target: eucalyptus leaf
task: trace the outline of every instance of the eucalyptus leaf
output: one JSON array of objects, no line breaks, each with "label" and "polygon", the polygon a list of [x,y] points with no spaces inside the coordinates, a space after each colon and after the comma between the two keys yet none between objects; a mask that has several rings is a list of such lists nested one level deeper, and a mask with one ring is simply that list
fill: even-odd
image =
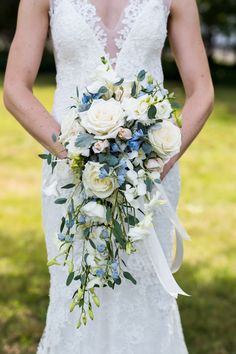
[{"label": "eucalyptus leaf", "polygon": [[136,217],[130,214],[128,214],[125,218],[125,223],[126,221],[129,225],[134,226],[139,223],[139,219]]},{"label": "eucalyptus leaf", "polygon": [[69,286],[71,283],[73,281],[75,272],[71,272],[68,276],[66,281],[66,285]]},{"label": "eucalyptus leaf", "polygon": [[137,282],[130,273],[126,271],[127,272],[123,272],[124,277],[132,282],[132,283],[136,285],[137,283]]},{"label": "eucalyptus leaf", "polygon": [[75,145],[76,147],[85,148],[90,148],[93,143],[95,142],[94,136],[90,134],[86,133],[80,133],[76,139]]},{"label": "eucalyptus leaf", "polygon": [[114,83],[114,86],[118,86],[122,85],[123,81],[124,83],[124,78],[121,78],[118,82]]},{"label": "eucalyptus leaf", "polygon": [[149,119],[151,119],[155,118],[157,111],[156,107],[153,105],[152,104],[148,110],[148,115]]},{"label": "eucalyptus leaf", "polygon": [[108,89],[106,86],[101,86],[99,89],[98,93],[101,94],[103,94],[107,93]]},{"label": "eucalyptus leaf", "polygon": [[65,204],[67,200],[67,198],[62,198],[64,197],[60,198],[59,198],[55,200],[55,204]]},{"label": "eucalyptus leaf", "polygon": [[48,158],[48,154],[39,154],[38,156],[42,159],[43,159],[47,160]]},{"label": "eucalyptus leaf", "polygon": [[76,186],[74,185],[76,184],[71,183],[66,185],[60,188],[64,189],[70,189]]},{"label": "eucalyptus leaf", "polygon": [[136,82],[133,82],[133,84],[131,92],[131,96],[134,97],[136,96],[136,91],[137,87]]},{"label": "eucalyptus leaf", "polygon": [[145,70],[141,70],[138,74],[137,79],[139,81],[143,81],[146,75],[146,71]]}]

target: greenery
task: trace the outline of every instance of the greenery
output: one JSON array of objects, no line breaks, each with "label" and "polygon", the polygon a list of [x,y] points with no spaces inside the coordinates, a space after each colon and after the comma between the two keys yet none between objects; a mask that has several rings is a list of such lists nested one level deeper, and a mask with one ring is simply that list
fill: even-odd
[{"label": "greenery", "polygon": [[[179,207],[179,214],[192,238],[192,242],[185,242],[185,262],[176,276],[180,284],[192,297],[180,297],[179,302],[186,339],[190,354],[231,354],[236,352],[236,339],[235,335],[236,321],[236,280],[235,272],[236,266],[235,195],[236,165],[235,147],[236,135],[236,123],[235,118],[236,106],[234,88],[216,87],[216,104],[214,113],[197,139],[181,159],[182,181],[182,191]],[[33,354],[44,327],[48,300],[49,277],[46,262],[46,250],[41,221],[40,189],[41,167],[42,162],[37,155],[43,149],[10,117],[1,104],[0,109],[1,150],[0,179],[1,186],[0,195],[1,208],[0,224],[0,354]],[[52,103],[54,83],[51,76],[45,76],[38,79],[34,92],[50,111]],[[183,97],[182,90],[178,83],[168,83],[169,87],[176,92],[177,97]]]}]

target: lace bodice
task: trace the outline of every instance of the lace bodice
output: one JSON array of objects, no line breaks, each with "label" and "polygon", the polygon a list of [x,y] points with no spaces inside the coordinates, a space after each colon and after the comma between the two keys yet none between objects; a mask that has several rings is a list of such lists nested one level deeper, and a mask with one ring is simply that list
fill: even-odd
[{"label": "lace bodice", "polygon": [[[152,72],[159,81],[163,82],[163,77],[161,61],[161,55],[167,32],[167,20],[169,12],[170,0],[127,0],[127,3],[122,12],[118,23],[112,29],[108,29],[98,15],[95,4],[87,0],[52,0],[49,11],[50,17],[50,27],[57,72],[57,89],[55,97],[54,114],[57,120],[60,122],[64,114],[65,107],[69,106],[71,102],[70,97],[75,95],[75,87],[82,88],[87,85],[93,71],[99,62],[100,56],[105,55],[110,58],[119,76],[127,78],[131,78],[141,69],[145,69]],[[151,23],[149,19],[154,19]]]}]

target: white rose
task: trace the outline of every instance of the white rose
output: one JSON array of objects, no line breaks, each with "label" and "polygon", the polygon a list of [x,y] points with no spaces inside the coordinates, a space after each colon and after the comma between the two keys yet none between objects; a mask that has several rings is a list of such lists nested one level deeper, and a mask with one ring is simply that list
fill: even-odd
[{"label": "white rose", "polygon": [[144,123],[148,121],[149,120],[147,114],[148,109],[150,105],[150,98],[148,95],[144,95],[137,98],[132,97],[126,98],[124,98],[122,102],[122,106],[126,113],[128,117],[127,116],[127,121],[134,120],[139,120],[139,121]]},{"label": "white rose", "polygon": [[156,117],[159,119],[166,119],[170,118],[172,111],[173,111],[170,103],[169,100],[166,99],[156,104],[155,106],[157,110]]},{"label": "white rose", "polygon": [[103,140],[99,141],[98,141],[94,144],[92,150],[93,148],[94,153],[100,153],[106,149],[108,146],[109,148],[109,142],[110,141],[106,140],[101,141]]},{"label": "white rose", "polygon": [[106,210],[105,206],[101,205],[94,201],[91,201],[84,205],[81,209],[81,213],[90,218],[94,220],[93,221],[101,223],[105,223],[106,219]]},{"label": "white rose", "polygon": [[124,123],[124,113],[121,106],[119,102],[113,99],[107,101],[103,100],[94,100],[89,110],[81,113],[81,125],[90,133],[94,134],[97,139],[101,139],[114,138],[117,136],[119,129]]},{"label": "white rose", "polygon": [[100,173],[100,169],[103,165],[99,163],[88,161],[84,169],[82,179],[86,194],[89,196],[96,196],[99,198],[106,198],[110,196],[118,186],[118,185],[114,178],[110,176],[104,177],[106,178],[101,178],[99,177]]},{"label": "white rose", "polygon": [[169,120],[165,120],[161,123],[159,123],[151,127],[148,132],[148,136],[151,144],[160,157],[165,158],[165,160],[169,159],[180,151],[181,143],[181,133],[180,129]]},{"label": "white rose", "polygon": [[122,140],[128,140],[132,138],[132,133],[130,129],[121,127],[119,130],[118,135],[118,137]]},{"label": "white rose", "polygon": [[145,167],[150,171],[154,171],[162,173],[161,172],[163,171],[164,163],[162,159],[158,158],[156,159],[150,159],[145,163]]},{"label": "white rose", "polygon": [[88,157],[90,154],[90,150],[86,148],[83,148],[75,146],[75,141],[76,143],[77,136],[72,136],[69,141],[69,142],[66,146],[66,148],[68,152],[68,157],[71,158],[80,155]]},{"label": "white rose", "polygon": [[78,112],[74,109],[70,109],[69,113],[66,115],[62,121],[61,126],[61,131],[60,140],[63,144],[64,143],[69,140],[71,136],[73,136],[77,135],[82,132],[84,132],[84,128],[82,127],[81,126],[76,118],[78,117]]}]

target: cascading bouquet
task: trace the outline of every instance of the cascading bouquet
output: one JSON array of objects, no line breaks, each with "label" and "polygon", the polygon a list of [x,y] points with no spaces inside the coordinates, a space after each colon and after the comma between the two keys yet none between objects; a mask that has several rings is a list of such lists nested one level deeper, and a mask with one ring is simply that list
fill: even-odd
[{"label": "cascading bouquet", "polygon": [[[155,81],[151,74],[142,69],[133,81],[118,78],[106,57],[101,57],[101,63],[95,73],[96,80],[82,92],[78,92],[70,109],[70,115],[62,121],[61,130],[58,140],[65,146],[68,153],[66,161],[72,174],[71,183],[62,186],[55,204],[64,204],[64,215],[62,216],[60,230],[57,235],[61,244],[59,252],[53,259],[48,262],[48,266],[61,264],[58,259],[63,256],[63,265],[68,265],[68,277],[66,282],[68,286],[77,280],[78,287],[73,296],[70,311],[78,305],[81,311],[77,327],[87,323],[87,317],[94,318],[92,303],[101,305],[95,288],[108,286],[113,289],[125,278],[136,284],[136,280],[127,270],[123,255],[130,255],[136,251],[135,243],[149,236],[153,227],[152,220],[155,209],[164,202],[161,198],[161,193],[153,188],[160,183],[160,175],[166,162],[174,155],[179,152],[181,143],[180,119],[170,101],[174,99],[174,94],[170,93]],[[52,154],[43,154],[39,156],[47,160],[53,171],[58,161]],[[80,246],[76,249],[74,240],[78,240]],[[144,200],[143,209],[140,199]]]}]

